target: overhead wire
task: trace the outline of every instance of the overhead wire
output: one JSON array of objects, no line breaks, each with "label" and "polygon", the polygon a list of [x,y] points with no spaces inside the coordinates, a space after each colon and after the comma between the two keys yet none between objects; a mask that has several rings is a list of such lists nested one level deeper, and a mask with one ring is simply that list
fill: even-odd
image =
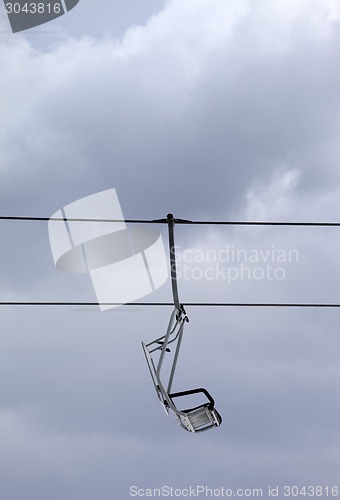
[{"label": "overhead wire", "polygon": [[[340,308],[340,303],[250,303],[204,302],[181,302],[181,305],[188,307],[272,307],[301,308]],[[174,306],[173,302],[140,302],[118,303],[78,302],[53,302],[31,301],[0,301],[0,306],[87,306],[164,306]]]},{"label": "overhead wire", "polygon": [[[192,225],[215,225],[238,226],[286,226],[315,227],[340,227],[340,222],[310,222],[280,221],[211,221],[195,220],[174,219],[175,224]],[[339,308],[340,304],[336,303],[243,303],[205,302],[187,302],[182,304],[183,306],[194,307],[275,307],[298,308]],[[78,302],[69,302],[57,301],[53,302],[31,301],[0,301],[0,306],[101,306],[173,306],[173,302],[135,302],[123,304],[119,303]],[[67,218],[67,221],[78,222],[120,222],[140,224],[168,224],[168,219],[125,219],[121,220],[102,218]],[[65,218],[53,217],[19,216],[0,216],[0,220],[23,221],[65,221]]]},{"label": "overhead wire", "polygon": [[[175,224],[188,225],[236,225],[243,226],[286,226],[315,227],[340,227],[340,222],[321,222],[275,221],[217,221],[193,220],[179,219],[175,218],[174,220]],[[104,218],[74,218],[52,217],[20,216],[0,216],[0,220],[15,221],[65,221],[65,220],[73,222],[92,222],[121,223],[123,222],[137,224],[168,224],[168,219],[121,219],[123,220]]]}]

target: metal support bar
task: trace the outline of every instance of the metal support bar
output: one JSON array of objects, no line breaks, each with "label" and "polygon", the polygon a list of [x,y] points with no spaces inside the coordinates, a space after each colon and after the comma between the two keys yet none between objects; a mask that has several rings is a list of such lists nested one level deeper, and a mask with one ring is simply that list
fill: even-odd
[{"label": "metal support bar", "polygon": [[175,352],[171,371],[168,384],[167,391],[169,394],[171,391],[172,385],[175,372],[177,364],[179,352],[180,350],[182,340],[184,323],[184,319],[180,327],[178,339]]},{"label": "metal support bar", "polygon": [[176,310],[175,308],[171,316],[166,334],[164,338],[163,345],[162,345],[160,357],[157,365],[157,369],[156,371],[158,376],[160,376],[160,371],[163,363],[164,357],[171,333],[173,332],[173,326],[174,320],[176,316]]},{"label": "metal support bar", "polygon": [[168,214],[167,216],[169,235],[169,239],[170,261],[171,279],[173,296],[175,308],[179,311],[180,310],[180,306],[178,292],[177,282],[176,263],[175,249],[174,238],[174,228],[175,220],[172,214]]}]

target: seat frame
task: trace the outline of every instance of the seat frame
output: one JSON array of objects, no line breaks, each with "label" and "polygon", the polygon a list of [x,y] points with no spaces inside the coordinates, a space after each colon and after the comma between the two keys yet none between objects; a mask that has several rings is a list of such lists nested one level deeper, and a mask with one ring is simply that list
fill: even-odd
[{"label": "seat frame", "polygon": [[[184,326],[188,319],[183,307],[181,311],[174,309],[171,316],[166,334],[147,344],[142,341],[142,346],[157,395],[167,414],[171,411],[175,416],[180,426],[184,429],[191,432],[201,432],[220,425],[222,421],[222,418],[214,407],[214,400],[207,390],[203,388],[194,389],[178,392],[171,392],[184,330]],[[204,394],[208,401],[196,407],[180,410],[175,403],[175,399],[199,393]],[[164,384],[161,379],[161,372],[165,357],[169,352],[168,346],[176,341],[176,344],[167,384]],[[159,354],[158,360],[153,359],[157,350]]]},{"label": "seat frame", "polygon": [[[171,392],[183,336],[184,326],[189,320],[184,307],[179,302],[177,284],[175,252],[174,237],[174,226],[175,220],[170,213],[167,219],[169,231],[170,263],[171,269],[171,278],[174,306],[167,328],[166,334],[146,344],[142,341],[142,345],[148,366],[157,395],[167,414],[171,411],[175,416],[180,426],[184,429],[191,432],[201,432],[220,425],[222,421],[221,416],[214,407],[214,400],[206,389],[202,388],[194,389],[178,392]],[[204,394],[207,401],[201,405],[183,410],[178,409],[174,401],[175,399],[199,393]],[[163,383],[161,379],[161,373],[165,359],[165,355],[171,352],[169,346],[171,343],[175,346],[167,382]],[[154,358],[158,355],[158,359]]]}]

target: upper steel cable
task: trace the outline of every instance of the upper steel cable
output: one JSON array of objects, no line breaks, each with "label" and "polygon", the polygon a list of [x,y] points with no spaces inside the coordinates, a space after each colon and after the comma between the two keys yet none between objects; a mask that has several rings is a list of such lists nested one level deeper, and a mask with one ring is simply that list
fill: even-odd
[{"label": "upper steel cable", "polygon": [[[209,221],[195,220],[197,221],[174,218],[174,224],[191,225],[210,225],[257,226],[281,226],[320,227],[340,227],[340,222],[314,222],[272,221]],[[168,224],[168,219],[126,219],[124,220],[92,218],[67,218],[68,221],[81,222],[121,222],[139,224]],[[27,221],[64,221],[64,218],[50,217],[20,216],[0,216],[0,220]]]}]

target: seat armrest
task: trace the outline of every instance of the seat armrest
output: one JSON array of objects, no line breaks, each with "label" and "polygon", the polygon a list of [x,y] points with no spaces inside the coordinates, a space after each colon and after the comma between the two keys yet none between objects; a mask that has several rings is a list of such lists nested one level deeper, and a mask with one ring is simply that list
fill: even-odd
[{"label": "seat armrest", "polygon": [[206,389],[202,388],[199,388],[195,389],[184,391],[168,394],[171,399],[188,395],[203,393],[207,398],[209,402],[209,409],[213,409],[215,403],[214,400],[210,394]]}]

